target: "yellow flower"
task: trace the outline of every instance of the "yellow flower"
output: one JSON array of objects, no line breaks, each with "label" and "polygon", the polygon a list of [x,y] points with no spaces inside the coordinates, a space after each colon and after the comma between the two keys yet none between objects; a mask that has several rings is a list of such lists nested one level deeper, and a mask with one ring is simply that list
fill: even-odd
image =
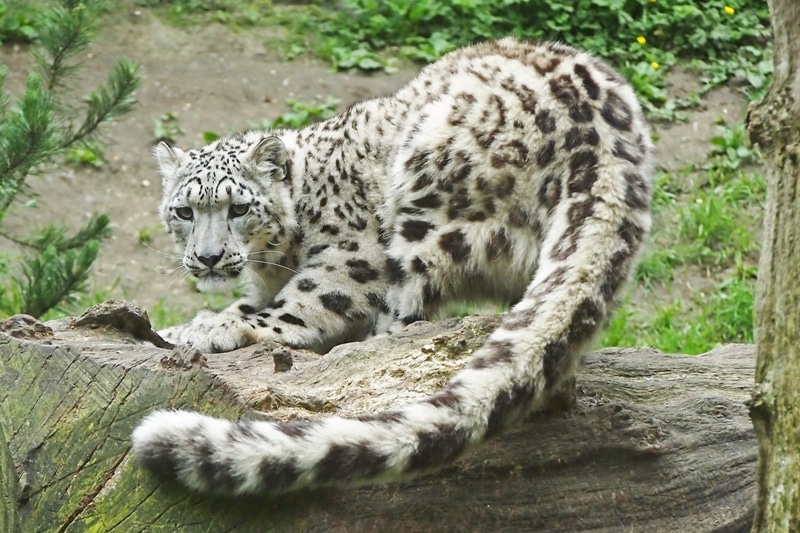
[{"label": "yellow flower", "polygon": [[656,0],[648,0],[650,4],[651,3],[656,3]]},{"label": "yellow flower", "polygon": [[726,5],[725,7],[724,5],[724,12],[728,15],[732,15],[735,13],[735,9],[732,7]]},{"label": "yellow flower", "polygon": [[660,68],[660,64],[654,61],[650,64],[652,68],[656,70]]},{"label": "yellow flower", "polygon": [[638,44],[643,45],[647,44],[646,43],[646,38],[643,36],[638,36],[636,40],[637,40]]}]

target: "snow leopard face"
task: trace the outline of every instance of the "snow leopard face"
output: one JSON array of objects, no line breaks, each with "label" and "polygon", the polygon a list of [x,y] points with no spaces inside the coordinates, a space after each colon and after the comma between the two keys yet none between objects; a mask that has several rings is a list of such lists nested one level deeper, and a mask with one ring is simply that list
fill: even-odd
[{"label": "snow leopard face", "polygon": [[286,246],[294,222],[290,192],[286,178],[286,151],[281,141],[272,136],[254,145],[234,136],[199,150],[185,152],[162,143],[155,150],[163,180],[163,196],[161,206],[162,221],[183,254],[182,264],[198,281],[200,291],[211,291],[224,289],[247,269],[257,272],[267,252],[279,251]]}]

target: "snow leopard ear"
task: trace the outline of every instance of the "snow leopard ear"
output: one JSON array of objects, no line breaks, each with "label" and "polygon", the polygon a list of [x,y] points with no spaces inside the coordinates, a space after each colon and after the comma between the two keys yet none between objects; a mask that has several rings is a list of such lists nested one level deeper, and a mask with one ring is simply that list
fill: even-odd
[{"label": "snow leopard ear", "polygon": [[162,186],[165,191],[170,189],[172,185],[175,181],[178,168],[183,164],[189,161],[188,155],[182,150],[176,147],[171,147],[164,142],[160,142],[153,150],[154,155],[158,163],[160,172],[162,176]]},{"label": "snow leopard ear", "polygon": [[287,176],[287,164],[288,154],[284,144],[277,136],[270,136],[262,139],[251,147],[247,151],[243,158],[243,163],[249,163],[260,169],[271,171],[276,167],[283,173],[281,179]]}]

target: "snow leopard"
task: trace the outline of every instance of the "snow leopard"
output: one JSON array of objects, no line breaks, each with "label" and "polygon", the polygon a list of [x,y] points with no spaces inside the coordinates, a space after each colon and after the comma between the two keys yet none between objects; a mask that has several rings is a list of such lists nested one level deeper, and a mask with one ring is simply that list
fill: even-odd
[{"label": "snow leopard", "polygon": [[361,101],[333,118],[295,130],[251,131],[223,137],[202,148],[186,151],[162,144],[154,149],[164,186],[160,210],[166,228],[183,251],[183,263],[202,289],[212,289],[244,275],[250,280],[248,293],[220,313],[202,313],[189,323],[164,331],[167,338],[205,352],[220,352],[268,341],[324,353],[336,344],[397,331],[414,322],[431,318],[442,304],[453,299],[491,298],[511,305],[497,329],[440,391],[414,403],[363,416],[281,421],[228,421],[193,412],[160,410],[149,414],[132,433],[134,453],[144,468],[200,492],[232,495],[255,494],[275,495],[299,489],[392,481],[436,470],[526,416],[575,371],[581,358],[605,323],[635,265],[651,224],[653,144],[643,111],[630,85],[603,60],[564,44],[504,39],[462,47],[428,66],[394,95]]}]

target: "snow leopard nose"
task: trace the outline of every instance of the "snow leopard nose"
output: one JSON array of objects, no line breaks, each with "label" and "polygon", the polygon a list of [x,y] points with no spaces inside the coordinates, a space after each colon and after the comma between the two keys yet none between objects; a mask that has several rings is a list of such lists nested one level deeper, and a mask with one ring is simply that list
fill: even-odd
[{"label": "snow leopard nose", "polygon": [[196,256],[199,261],[210,269],[214,267],[223,257],[223,252],[213,255],[205,255],[201,256],[201,255]]}]

